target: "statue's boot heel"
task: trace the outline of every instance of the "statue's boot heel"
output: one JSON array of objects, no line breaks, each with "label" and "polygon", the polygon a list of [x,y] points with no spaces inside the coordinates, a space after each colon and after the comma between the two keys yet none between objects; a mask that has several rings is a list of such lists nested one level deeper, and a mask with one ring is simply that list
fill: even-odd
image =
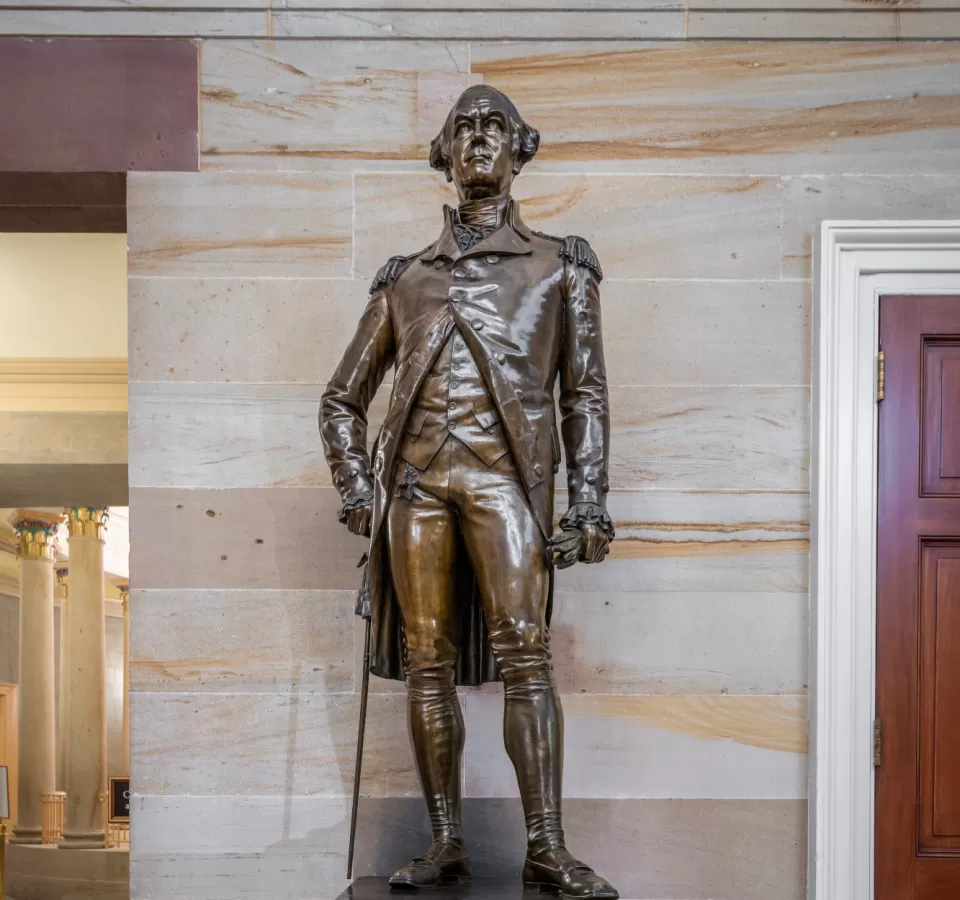
[{"label": "statue's boot heel", "polygon": [[588,866],[577,860],[565,848],[547,850],[537,854],[535,859],[528,856],[525,862],[522,877],[524,890],[546,893],[559,894],[563,900],[618,900],[619,895],[615,888],[597,874]]},{"label": "statue's boot heel", "polygon": [[410,891],[433,888],[443,885],[466,883],[471,881],[471,869],[468,856],[463,852],[462,846],[436,840],[424,856],[416,858],[396,872],[389,880],[390,889],[401,891]]}]

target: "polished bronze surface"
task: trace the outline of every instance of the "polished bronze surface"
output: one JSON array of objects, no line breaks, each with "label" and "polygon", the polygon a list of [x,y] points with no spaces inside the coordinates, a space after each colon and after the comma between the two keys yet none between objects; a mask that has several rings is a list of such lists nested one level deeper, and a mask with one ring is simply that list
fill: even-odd
[{"label": "polished bronze surface", "polygon": [[[565,850],[561,816],[563,718],[552,670],[549,637],[554,568],[604,560],[614,529],[607,513],[609,416],[599,305],[600,262],[586,241],[576,236],[556,237],[529,230],[509,192],[514,177],[536,152],[540,137],[505,96],[486,85],[465,90],[431,147],[430,162],[458,188],[459,208],[445,207],[442,234],[430,247],[409,257],[392,257],[378,272],[358,328],[322,398],[319,421],[326,454],[343,501],[340,518],[352,532],[371,536],[370,552],[357,612],[369,619],[372,636],[371,671],[407,683],[410,732],[434,835],[432,850],[397,873],[398,885],[417,888],[444,878],[443,859],[458,860],[464,846],[460,826],[460,766],[465,731],[455,685],[501,680],[505,687],[505,745],[516,770],[529,834],[524,881],[574,897],[617,897],[615,890]],[[369,458],[365,412],[389,368],[396,368],[388,411]],[[554,476],[561,462],[561,436],[566,458],[569,505],[554,535]],[[554,385],[559,382],[560,428],[556,423]]]}]

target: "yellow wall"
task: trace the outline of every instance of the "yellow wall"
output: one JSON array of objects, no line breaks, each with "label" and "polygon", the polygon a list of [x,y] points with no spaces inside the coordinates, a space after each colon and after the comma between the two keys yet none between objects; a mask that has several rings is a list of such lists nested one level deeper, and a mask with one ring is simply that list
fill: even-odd
[{"label": "yellow wall", "polygon": [[70,358],[74,357],[123,358],[127,357],[127,329],[126,234],[44,234],[0,234],[0,357]]}]

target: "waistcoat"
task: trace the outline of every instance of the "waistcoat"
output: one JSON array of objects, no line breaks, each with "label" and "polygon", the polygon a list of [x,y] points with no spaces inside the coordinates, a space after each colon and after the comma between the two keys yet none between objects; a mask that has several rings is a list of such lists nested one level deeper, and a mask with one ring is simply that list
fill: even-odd
[{"label": "waistcoat", "polygon": [[456,438],[466,444],[488,467],[510,450],[495,405],[488,392],[473,358],[458,330],[454,330],[421,388],[410,416],[400,450],[401,457],[422,472],[428,467],[448,437]]}]

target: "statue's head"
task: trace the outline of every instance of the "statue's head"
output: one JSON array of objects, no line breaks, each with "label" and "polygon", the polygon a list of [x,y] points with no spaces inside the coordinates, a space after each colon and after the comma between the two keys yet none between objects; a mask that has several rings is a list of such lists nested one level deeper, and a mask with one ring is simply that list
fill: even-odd
[{"label": "statue's head", "polygon": [[453,181],[462,200],[475,199],[508,193],[514,177],[536,153],[539,143],[539,132],[523,120],[514,105],[505,94],[487,85],[474,85],[463,92],[449,113],[442,129],[432,142],[429,159],[432,167],[446,174],[448,181]]}]

